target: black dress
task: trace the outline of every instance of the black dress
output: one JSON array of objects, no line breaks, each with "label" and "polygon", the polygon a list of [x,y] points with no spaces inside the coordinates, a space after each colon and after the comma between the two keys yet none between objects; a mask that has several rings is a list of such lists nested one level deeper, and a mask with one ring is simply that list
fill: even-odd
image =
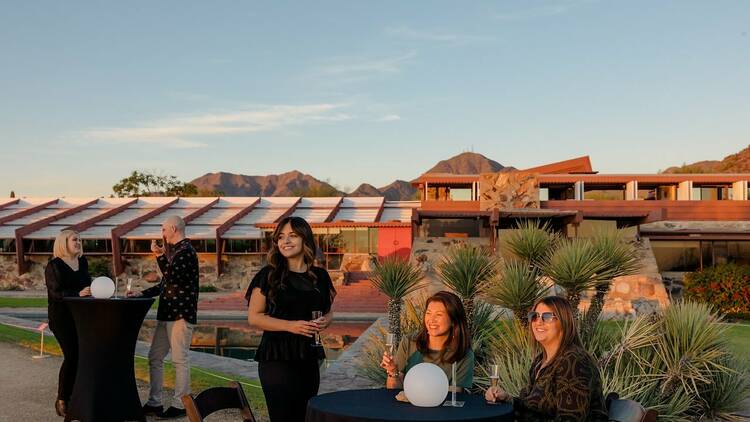
[{"label": "black dress", "polygon": [[49,325],[62,350],[64,360],[59,371],[58,398],[67,402],[70,398],[75,380],[78,360],[78,346],[77,335],[74,320],[68,308],[62,301],[63,297],[78,297],[80,291],[91,285],[91,278],[88,271],[88,263],[84,257],[78,258],[79,268],[76,272],[60,258],[54,258],[50,260],[45,270],[45,279],[48,295],[48,313]]},{"label": "black dress", "polygon": [[[254,359],[259,362],[258,370],[271,421],[276,422],[288,422],[304,421],[308,400],[317,394],[320,380],[319,361],[325,358],[323,348],[314,346],[311,338],[287,332],[275,331],[264,331],[261,341]],[[266,314],[274,318],[293,321],[300,320],[312,320],[312,311],[322,311],[324,315],[330,311],[335,293],[330,277],[325,269],[311,266],[311,271],[315,276],[316,280],[306,273],[289,272],[285,282],[286,288],[278,290],[272,304],[268,294],[268,277],[272,269],[269,265],[257,273],[247,290],[246,297],[249,300],[254,288],[259,288],[266,297]]]}]

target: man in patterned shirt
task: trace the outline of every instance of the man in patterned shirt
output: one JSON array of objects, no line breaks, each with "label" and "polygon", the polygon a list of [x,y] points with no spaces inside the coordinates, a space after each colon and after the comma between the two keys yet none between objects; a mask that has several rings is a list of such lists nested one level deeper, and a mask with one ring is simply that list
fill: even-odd
[{"label": "man in patterned shirt", "polygon": [[[143,407],[144,414],[155,414],[162,418],[175,418],[185,416],[185,410],[181,401],[182,396],[190,393],[190,371],[188,357],[194,327],[197,322],[197,306],[199,287],[199,268],[197,254],[190,242],[185,236],[185,221],[177,216],[169,216],[162,225],[162,236],[170,246],[168,254],[165,246],[160,246],[153,240],[151,247],[163,276],[159,284],[143,291],[131,293],[131,296],[159,297],[157,316],[157,323],[149,353],[150,387],[149,399]],[[162,403],[163,383],[163,360],[170,350],[175,370],[175,391],[172,405],[164,412]]]}]

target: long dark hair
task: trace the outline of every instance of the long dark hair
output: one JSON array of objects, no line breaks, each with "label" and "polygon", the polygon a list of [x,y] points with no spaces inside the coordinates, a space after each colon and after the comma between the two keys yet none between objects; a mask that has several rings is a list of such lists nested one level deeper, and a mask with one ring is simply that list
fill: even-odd
[{"label": "long dark hair", "polygon": [[[465,310],[459,297],[452,293],[447,291],[441,291],[428,298],[425,304],[425,314],[430,303],[435,302],[441,302],[445,307],[451,322],[451,327],[444,347],[440,354],[440,362],[452,363],[461,360],[470,349],[470,340],[468,333],[467,320]],[[416,338],[417,348],[423,354],[428,352],[429,338],[424,318],[423,318],[421,330]]]},{"label": "long dark hair", "polygon": [[289,224],[293,232],[302,238],[303,248],[303,261],[306,266],[306,273],[317,283],[317,278],[312,270],[315,257],[316,247],[311,227],[303,218],[290,216],[283,219],[278,223],[272,235],[272,245],[267,255],[267,262],[272,268],[268,276],[268,292],[267,296],[271,304],[275,304],[275,296],[278,291],[286,288],[286,280],[289,272],[288,261],[281,253],[278,246],[278,240],[282,229]]},{"label": "long dark hair", "polygon": [[[557,296],[547,296],[537,301],[531,309],[536,312],[537,306],[542,303],[551,308],[557,318],[560,322],[562,335],[560,347],[553,359],[559,356],[572,347],[578,347],[583,350],[583,346],[579,336],[571,304],[565,298]],[[536,351],[541,350],[547,360],[546,353],[534,336],[533,331],[532,324],[529,322],[528,327],[530,337]]]}]

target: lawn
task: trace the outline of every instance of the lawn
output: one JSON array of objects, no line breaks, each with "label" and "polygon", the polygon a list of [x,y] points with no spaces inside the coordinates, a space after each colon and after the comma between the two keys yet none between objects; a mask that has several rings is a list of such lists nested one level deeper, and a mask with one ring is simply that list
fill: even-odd
[{"label": "lawn", "polygon": [[[197,393],[211,387],[226,386],[229,380],[235,380],[241,383],[255,414],[267,416],[267,411],[263,394],[258,381],[236,376],[203,369],[191,366],[191,390]],[[39,334],[28,330],[7,325],[0,323],[0,341],[17,344],[38,351],[40,340]],[[136,356],[134,365],[136,378],[143,381],[148,382],[148,362],[146,357]],[[45,337],[45,352],[54,355],[61,355],[60,347],[54,337]],[[165,362],[165,387],[174,388],[175,373],[173,365],[169,362]]]},{"label": "lawn", "polygon": [[[0,308],[46,308],[48,304],[47,302],[47,298],[43,297],[29,298],[5,297],[0,297]],[[150,309],[156,309],[158,305],[158,299],[157,297],[154,303]]]}]

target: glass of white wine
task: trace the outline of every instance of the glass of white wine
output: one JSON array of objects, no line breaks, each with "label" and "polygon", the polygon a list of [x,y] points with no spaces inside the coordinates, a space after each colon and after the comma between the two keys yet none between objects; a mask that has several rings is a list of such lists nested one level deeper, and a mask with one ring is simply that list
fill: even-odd
[{"label": "glass of white wine", "polygon": [[[313,345],[316,346],[321,346],[322,344],[320,335],[319,331],[314,334],[314,341]],[[323,317],[322,311],[312,311],[312,320],[315,321]]]},{"label": "glass of white wine", "polygon": [[386,348],[386,351],[390,358],[394,358],[393,357],[395,353],[395,334],[391,333],[387,333],[386,336],[386,340],[385,344]]}]

